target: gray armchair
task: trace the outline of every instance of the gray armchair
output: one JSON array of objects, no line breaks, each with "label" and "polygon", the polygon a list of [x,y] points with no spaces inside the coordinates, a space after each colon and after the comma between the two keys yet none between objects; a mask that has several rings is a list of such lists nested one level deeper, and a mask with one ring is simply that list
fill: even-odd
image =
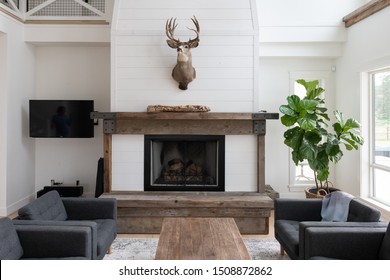
[{"label": "gray armchair", "polygon": [[349,227],[329,228],[308,228],[305,237],[305,256],[309,259],[322,259],[369,260],[379,259],[386,260],[390,260],[390,225],[386,228]]},{"label": "gray armchair", "polygon": [[117,234],[116,229],[117,213],[116,200],[111,198],[61,198],[57,191],[50,191],[29,204],[19,209],[16,224],[21,225],[45,225],[60,226],[58,225],[89,227],[92,235],[92,259],[103,259],[110,247]]},{"label": "gray armchair", "polygon": [[92,258],[92,237],[90,227],[72,226],[30,225],[15,225],[11,219],[7,218],[0,218],[0,260],[30,259],[63,259],[80,260]]},{"label": "gray armchair", "polygon": [[348,217],[346,222],[321,222],[322,199],[275,199],[275,222],[274,227],[275,233],[275,237],[281,245],[281,252],[286,252],[291,259],[306,259],[309,257],[305,255],[305,235],[308,228],[317,227],[319,231],[331,227],[371,227],[375,228],[386,227],[388,223],[379,222],[381,212],[355,199],[350,200]]}]

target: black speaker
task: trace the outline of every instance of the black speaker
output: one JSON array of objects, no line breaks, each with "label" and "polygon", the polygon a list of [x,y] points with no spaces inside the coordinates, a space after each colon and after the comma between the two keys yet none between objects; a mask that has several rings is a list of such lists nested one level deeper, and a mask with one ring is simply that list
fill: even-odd
[{"label": "black speaker", "polygon": [[96,182],[95,197],[99,197],[104,191],[104,160],[105,159],[101,158],[98,160],[97,171]]}]

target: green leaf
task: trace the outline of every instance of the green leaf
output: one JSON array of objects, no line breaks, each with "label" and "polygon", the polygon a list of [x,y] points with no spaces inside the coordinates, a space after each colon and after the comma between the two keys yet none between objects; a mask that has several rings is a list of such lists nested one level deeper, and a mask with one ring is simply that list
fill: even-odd
[{"label": "green leaf", "polygon": [[319,107],[316,109],[322,113],[325,113],[327,110],[327,108],[323,107]]},{"label": "green leaf", "polygon": [[323,88],[319,87],[311,90],[308,90],[306,97],[310,99],[314,99],[319,96],[325,91]]},{"label": "green leaf", "polygon": [[342,133],[343,133],[343,129],[340,123],[334,123],[333,126],[334,130],[338,136],[339,138]]},{"label": "green leaf", "polygon": [[304,79],[300,79],[295,81],[305,87],[306,90],[309,91],[313,90],[314,89],[318,86],[319,81],[317,80],[309,81],[305,81]]},{"label": "green leaf", "polygon": [[330,121],[330,119],[328,115],[329,114],[322,113],[318,113],[318,115],[322,117],[328,121]]},{"label": "green leaf", "polygon": [[350,118],[350,119],[347,120],[345,124],[345,130],[355,129],[359,129],[360,128],[360,124],[359,122],[355,120]]},{"label": "green leaf", "polygon": [[329,170],[327,167],[326,169],[322,169],[317,171],[317,179],[320,181],[326,181],[328,179],[329,175]]},{"label": "green leaf", "polygon": [[325,151],[326,150],[322,150],[318,152],[316,157],[313,159],[308,159],[309,164],[311,169],[315,171],[326,169],[327,169],[329,164],[329,160],[328,156]]},{"label": "green leaf", "polygon": [[317,128],[317,129],[320,135],[325,136],[329,135],[328,134],[328,131],[324,128],[321,127]]},{"label": "green leaf", "polygon": [[303,158],[302,160],[299,152],[294,150],[291,154],[292,154],[292,159],[294,162],[297,167],[299,163],[299,162],[303,161]]},{"label": "green leaf", "polygon": [[343,115],[342,113],[336,110],[335,112],[334,110],[334,115],[336,119],[336,122],[340,124],[341,128],[342,127],[344,126],[344,122]]},{"label": "green leaf", "polygon": [[343,154],[344,153],[340,150],[338,153],[332,156],[330,156],[330,160],[335,163],[336,163],[342,158]]},{"label": "green leaf", "polygon": [[[353,149],[358,150],[358,146],[356,142],[352,139],[350,139],[344,136],[342,136],[341,138],[344,142],[345,140],[344,144],[347,150],[351,150],[350,147],[349,146],[353,146],[352,147]],[[346,145],[350,145],[348,146]]]},{"label": "green leaf", "polygon": [[301,100],[299,105],[300,105],[301,108],[307,111],[313,111],[319,103],[315,100],[304,99],[302,100]]},{"label": "green leaf", "polygon": [[346,143],[343,143],[345,147],[348,151],[350,151],[354,149],[354,147]]},{"label": "green leaf", "polygon": [[311,130],[313,131],[308,131],[304,136],[306,140],[310,143],[314,145],[318,144],[322,139],[322,137],[319,131],[317,130]]},{"label": "green leaf", "polygon": [[297,112],[296,112],[291,108],[287,105],[282,105],[281,107],[280,105],[279,111],[284,114],[287,115],[296,117],[298,115]]},{"label": "green leaf", "polygon": [[357,144],[362,145],[364,144],[364,140],[363,137],[362,137],[359,135],[355,133],[351,132],[349,133],[353,141],[354,140]]},{"label": "green leaf", "polygon": [[307,131],[309,131],[315,129],[317,126],[317,120],[315,115],[311,114],[308,114],[302,118],[298,119],[297,121],[301,128]]},{"label": "green leaf", "polygon": [[300,148],[302,141],[305,132],[299,127],[295,127],[288,130],[284,133],[285,140],[284,143],[288,146],[292,148],[293,150],[297,150]]},{"label": "green leaf", "polygon": [[292,96],[288,96],[287,99],[289,107],[297,112],[299,112],[301,110],[300,103],[301,100],[300,100],[299,96],[295,95],[290,95]]},{"label": "green leaf", "polygon": [[326,153],[330,156],[332,157],[337,155],[340,151],[340,148],[338,144],[331,143],[327,143],[326,148]]},{"label": "green leaf", "polygon": [[288,127],[294,125],[296,123],[297,119],[297,118],[292,116],[286,115],[285,115],[281,117],[281,123],[286,126]]},{"label": "green leaf", "polygon": [[299,151],[301,154],[303,158],[310,160],[315,158],[317,153],[315,145],[311,144],[307,139],[303,138],[301,144]]}]

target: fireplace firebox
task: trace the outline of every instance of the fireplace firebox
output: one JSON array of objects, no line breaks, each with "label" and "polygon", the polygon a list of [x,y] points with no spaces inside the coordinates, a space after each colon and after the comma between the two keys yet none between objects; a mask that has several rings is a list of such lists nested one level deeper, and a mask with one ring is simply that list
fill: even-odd
[{"label": "fireplace firebox", "polygon": [[144,164],[144,191],[224,191],[225,187],[225,136],[214,135],[145,135]]}]

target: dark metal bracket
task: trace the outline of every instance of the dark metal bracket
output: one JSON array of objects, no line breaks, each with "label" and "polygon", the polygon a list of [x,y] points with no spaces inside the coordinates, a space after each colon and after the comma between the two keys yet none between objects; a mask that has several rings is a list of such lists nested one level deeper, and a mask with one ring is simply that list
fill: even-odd
[{"label": "dark metal bracket", "polygon": [[266,134],[266,122],[264,121],[253,121],[253,130],[254,134],[262,135]]}]

